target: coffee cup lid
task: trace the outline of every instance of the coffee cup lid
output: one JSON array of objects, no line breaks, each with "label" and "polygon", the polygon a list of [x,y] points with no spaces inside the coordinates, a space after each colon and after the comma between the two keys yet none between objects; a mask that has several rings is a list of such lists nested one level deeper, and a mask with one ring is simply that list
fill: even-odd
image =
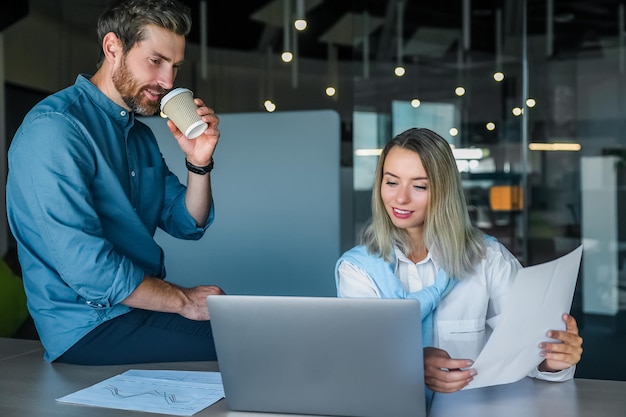
[{"label": "coffee cup lid", "polygon": [[163,109],[167,102],[171,99],[179,94],[186,92],[193,93],[192,91],[186,88],[175,88],[168,93],[161,99],[160,106],[161,111],[163,111]]}]

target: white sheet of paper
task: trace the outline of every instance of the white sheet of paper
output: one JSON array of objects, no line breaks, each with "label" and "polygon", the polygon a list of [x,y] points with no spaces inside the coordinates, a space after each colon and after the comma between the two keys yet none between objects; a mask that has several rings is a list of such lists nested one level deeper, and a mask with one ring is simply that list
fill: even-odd
[{"label": "white sheet of paper", "polygon": [[185,416],[191,416],[225,397],[220,373],[216,372],[178,371],[156,371],[130,370],[124,373],[114,376],[89,387],[57,399],[60,402],[93,406]]},{"label": "white sheet of paper", "polygon": [[546,335],[548,330],[565,330],[562,314],[570,311],[582,254],[582,245],[571,252],[555,260],[521,269],[514,280],[506,306],[492,335],[472,366],[478,373],[464,389],[469,389],[515,382],[528,375],[544,359],[540,355],[539,343],[550,340]]},{"label": "white sheet of paper", "polygon": [[191,371],[167,370],[144,370],[132,369],[123,373],[124,376],[136,376],[150,378],[162,379],[180,381],[214,384],[222,384],[221,372]]}]

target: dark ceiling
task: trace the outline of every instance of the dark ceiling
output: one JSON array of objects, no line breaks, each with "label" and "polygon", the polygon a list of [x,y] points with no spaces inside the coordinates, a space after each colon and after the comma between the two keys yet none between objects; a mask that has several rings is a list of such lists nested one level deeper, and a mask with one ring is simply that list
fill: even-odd
[{"label": "dark ceiling", "polygon": [[[327,59],[329,42],[337,47],[339,59],[348,60],[362,57],[362,29],[358,28],[366,11],[370,19],[369,44],[369,59],[382,61],[395,59],[398,43],[397,0],[304,0],[309,27],[298,35],[298,55],[306,58]],[[252,52],[265,52],[269,49],[278,54],[283,50],[283,0],[207,1],[207,39],[209,47]],[[464,0],[403,0],[402,39],[406,46],[404,59],[434,60],[455,59],[462,37],[463,8]],[[552,0],[554,14],[554,57],[599,50],[608,42],[616,43],[619,32],[619,6],[622,0]],[[470,54],[495,54],[496,10],[502,10],[502,38],[520,37],[524,4],[528,12],[528,35],[544,36],[546,32],[546,12],[549,0],[468,0],[471,5]],[[0,20],[0,30],[14,23],[30,11],[49,15],[95,38],[95,21],[108,0],[31,0],[9,2],[3,9]],[[200,0],[182,0],[192,9],[194,24],[189,40],[200,44]],[[293,11],[297,0],[291,0]],[[346,42],[346,33],[352,34]]]},{"label": "dark ceiling", "polygon": [[[394,58],[397,45],[397,0],[306,0],[306,4],[315,4],[306,13],[310,26],[298,36],[298,52],[304,57],[326,58],[328,48],[328,40],[322,40],[331,28],[345,16],[349,14],[359,17],[365,12],[381,23],[370,34],[370,57],[383,60]],[[212,47],[252,51],[264,51],[269,47],[277,53],[282,51],[283,36],[282,27],[272,26],[251,18],[256,12],[277,3],[280,12],[283,0],[234,1],[208,1],[208,42]],[[603,39],[612,37],[616,39],[619,32],[618,9],[621,0],[553,0],[554,32],[554,55],[561,56],[599,48]],[[504,38],[520,35],[524,2],[520,0],[470,0],[471,8],[470,31],[472,52],[495,54],[496,10],[502,9],[502,33]],[[404,0],[403,38],[406,43],[417,34],[420,28],[438,28],[450,32],[457,32],[455,40],[446,44],[448,53],[454,56],[461,40],[461,30],[463,19],[463,0],[452,0],[418,1]],[[548,0],[527,0],[528,35],[545,35]],[[340,59],[351,59],[361,53],[360,46],[338,43]],[[187,4],[193,9],[195,17],[199,12],[199,0],[186,0]],[[190,40],[199,42],[199,25],[197,20]]]},{"label": "dark ceiling", "polygon": [[4,3],[2,7],[2,13],[0,13],[0,31],[1,31],[18,21],[27,15],[29,11],[29,6],[28,2],[12,2],[8,3]]}]

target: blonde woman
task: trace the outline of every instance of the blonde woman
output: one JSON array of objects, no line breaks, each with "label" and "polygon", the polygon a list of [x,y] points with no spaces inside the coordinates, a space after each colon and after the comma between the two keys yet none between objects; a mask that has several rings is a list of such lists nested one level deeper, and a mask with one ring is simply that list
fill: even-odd
[{"label": "blonde woman", "polygon": [[[453,154],[447,141],[431,130],[414,128],[397,135],[384,148],[378,164],[372,198],[372,219],[364,231],[359,245],[344,253],[337,263],[336,272],[337,294],[341,297],[411,298],[420,300],[423,324],[425,383],[430,390],[441,392],[455,392],[466,386],[477,372],[471,367],[496,325],[507,294],[521,264],[501,243],[472,226],[467,211],[461,181]],[[544,360],[530,375],[541,379],[559,381],[572,378],[582,353],[582,342],[575,319],[564,313],[565,331],[550,330],[547,336],[559,342],[543,342],[540,346]]]}]

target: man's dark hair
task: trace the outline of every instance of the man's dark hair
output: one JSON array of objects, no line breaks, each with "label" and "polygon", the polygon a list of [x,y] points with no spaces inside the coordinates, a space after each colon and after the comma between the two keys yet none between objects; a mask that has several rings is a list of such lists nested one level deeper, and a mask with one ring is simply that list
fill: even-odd
[{"label": "man's dark hair", "polygon": [[[100,46],[106,34],[112,31],[121,40],[124,54],[128,52],[135,44],[144,38],[146,25],[155,25],[168,30],[178,35],[187,36],[192,27],[190,8],[176,0],[112,0],[98,19],[97,33]],[[102,50],[97,66],[100,67],[104,58],[104,53]]]}]

